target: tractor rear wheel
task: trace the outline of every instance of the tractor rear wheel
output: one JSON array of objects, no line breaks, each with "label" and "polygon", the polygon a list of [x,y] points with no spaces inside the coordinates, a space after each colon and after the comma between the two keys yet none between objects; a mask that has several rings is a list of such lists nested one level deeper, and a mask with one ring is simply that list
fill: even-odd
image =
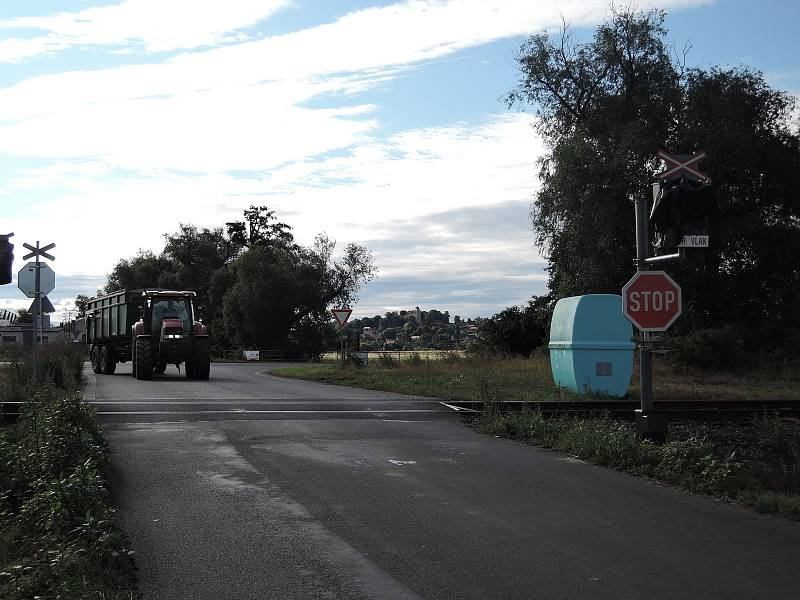
[{"label": "tractor rear wheel", "polygon": [[148,380],[152,378],[154,366],[154,360],[152,343],[150,339],[146,337],[136,339],[135,344],[136,364],[135,371],[136,379],[141,380]]},{"label": "tractor rear wheel", "polygon": [[94,346],[90,352],[90,359],[92,370],[95,374],[100,374],[101,372],[100,368],[99,349],[97,346]]},{"label": "tractor rear wheel", "polygon": [[[210,371],[210,349],[208,337],[199,337],[195,338],[192,350],[191,369],[192,374],[189,376],[199,380],[205,380],[209,379]],[[187,374],[189,373],[188,362],[187,360]]]},{"label": "tractor rear wheel", "polygon": [[104,346],[100,349],[99,356],[99,369],[102,374],[109,375],[114,374],[117,365],[116,356],[114,350],[108,346]]}]

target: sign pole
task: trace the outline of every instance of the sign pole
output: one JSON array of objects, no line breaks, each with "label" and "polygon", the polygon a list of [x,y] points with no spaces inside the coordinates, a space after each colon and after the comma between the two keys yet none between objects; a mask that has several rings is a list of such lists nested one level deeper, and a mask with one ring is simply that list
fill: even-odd
[{"label": "sign pole", "polygon": [[343,368],[346,363],[346,358],[349,353],[349,335],[346,337],[342,335],[343,330],[353,310],[349,308],[331,308],[331,313],[339,325],[339,342],[341,353],[341,364]]},{"label": "sign pole", "polygon": [[[656,441],[666,441],[667,423],[665,417],[655,412],[652,396],[652,357],[650,345],[651,340],[650,332],[640,330],[641,338],[639,342],[640,360],[640,409],[635,411],[637,434],[642,439],[650,439]],[[645,195],[638,195],[635,200],[636,240],[636,261],[637,273],[649,270],[648,202]],[[653,193],[657,194],[659,190],[659,184],[655,183],[653,187]]]},{"label": "sign pole", "polygon": [[40,336],[39,332],[41,317],[41,292],[40,265],[39,249],[40,243],[38,240],[36,244],[35,269],[35,298],[34,305],[33,326],[32,365],[32,374],[34,386],[38,383],[38,348]]},{"label": "sign pole", "polygon": [[[646,415],[653,410],[652,395],[652,365],[649,344],[649,332],[642,330],[640,346],[640,398],[642,415]],[[637,272],[648,271],[647,260],[649,254],[648,245],[648,211],[647,202],[644,196],[637,195],[635,200],[636,242],[637,254],[636,258]],[[658,185],[654,183],[654,193]]]},{"label": "sign pole", "polygon": [[[32,352],[32,378],[34,384],[38,383],[38,362],[39,344],[43,335],[42,324],[42,292],[41,269],[50,269],[46,264],[41,262],[40,257],[43,256],[51,261],[55,258],[46,252],[56,246],[52,243],[40,248],[40,241],[36,241],[36,247],[26,243],[22,245],[32,252],[23,257],[24,261],[35,257],[35,263],[33,263],[34,277],[33,296],[34,300],[33,307],[33,329]],[[23,273],[29,272],[25,270],[30,268],[29,264],[20,273],[18,280],[18,285],[28,297],[31,297],[30,283],[23,283]],[[55,278],[53,273],[46,285],[48,294],[53,289]]]}]

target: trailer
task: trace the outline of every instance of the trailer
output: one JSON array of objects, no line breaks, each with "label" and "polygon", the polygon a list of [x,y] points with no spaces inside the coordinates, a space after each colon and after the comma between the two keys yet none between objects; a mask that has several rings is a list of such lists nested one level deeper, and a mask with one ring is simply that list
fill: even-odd
[{"label": "trailer", "polygon": [[86,314],[86,340],[93,373],[113,375],[117,364],[132,361],[134,378],[145,380],[164,373],[168,364],[183,365],[187,378],[208,379],[210,371],[210,348],[207,327],[195,316],[195,292],[149,288],[122,290],[88,300]]}]

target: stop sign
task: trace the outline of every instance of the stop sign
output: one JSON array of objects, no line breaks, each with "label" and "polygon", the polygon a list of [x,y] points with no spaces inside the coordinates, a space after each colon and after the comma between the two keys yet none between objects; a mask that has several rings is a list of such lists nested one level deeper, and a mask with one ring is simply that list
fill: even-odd
[{"label": "stop sign", "polygon": [[666,331],[682,312],[681,287],[663,271],[642,271],[635,274],[622,290],[622,305],[623,313],[640,331]]}]

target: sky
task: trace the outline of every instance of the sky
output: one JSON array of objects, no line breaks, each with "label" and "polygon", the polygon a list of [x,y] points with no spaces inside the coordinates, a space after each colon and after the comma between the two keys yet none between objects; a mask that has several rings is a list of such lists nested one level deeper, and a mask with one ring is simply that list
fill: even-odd
[{"label": "sky", "polygon": [[[268,205],[304,245],[324,231],[342,247],[351,242],[365,244],[374,254],[378,277],[363,287],[353,317],[414,308],[446,310],[464,317],[489,316],[546,291],[546,264],[535,246],[528,213],[538,185],[535,162],[545,149],[534,128],[535,107],[508,109],[500,98],[516,83],[515,52],[528,35],[559,29],[563,19],[572,26],[578,39],[588,39],[594,27],[609,16],[608,0],[340,0],[75,0],[0,3],[0,233],[15,232],[15,272],[24,267],[22,243],[54,243],[56,288],[50,295],[58,322],[77,294],[94,295],[116,262],[142,249],[160,252],[164,234],[175,232],[181,222],[211,228],[239,218],[249,205]],[[794,29],[800,20],[800,2],[785,0],[639,0],[636,7],[666,9],[670,41],[680,50],[689,42],[688,66],[744,66],[762,71],[771,85],[794,94],[800,93],[800,38]],[[0,308],[17,309],[31,305],[14,283],[0,287]]]}]

